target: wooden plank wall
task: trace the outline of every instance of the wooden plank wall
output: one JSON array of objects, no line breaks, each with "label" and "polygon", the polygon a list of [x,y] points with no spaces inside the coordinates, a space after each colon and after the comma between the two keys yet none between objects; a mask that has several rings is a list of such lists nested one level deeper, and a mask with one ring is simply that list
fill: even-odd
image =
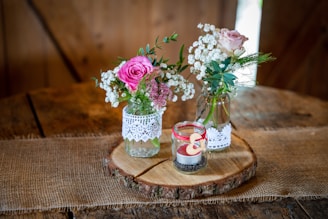
[{"label": "wooden plank wall", "polygon": [[4,54],[5,50],[4,37],[3,16],[3,4],[2,0],[0,2],[0,98],[6,95],[7,95],[5,84],[6,80],[5,73],[5,59]]},{"label": "wooden plank wall", "polygon": [[[114,66],[118,56],[131,57],[135,55],[139,47],[144,46],[148,43],[153,43],[157,36],[163,37],[174,32],[180,33],[179,42],[189,45],[198,37],[199,32],[196,27],[199,22],[213,23],[218,26],[234,27],[237,0],[103,0],[0,0],[1,10],[1,48],[0,97],[3,97],[42,87],[58,87],[82,81],[89,81],[92,76],[99,76],[100,69],[105,70]],[[167,56],[173,59],[177,57],[180,44],[174,44],[164,51]]]},{"label": "wooden plank wall", "polygon": [[0,82],[1,91],[0,96],[6,96],[35,89],[42,87],[59,86],[75,82],[54,45],[49,36],[44,30],[39,20],[31,8],[26,0],[1,0],[1,33],[3,46],[1,49],[3,56],[0,75],[2,80]]},{"label": "wooden plank wall", "polygon": [[260,49],[267,52],[272,51],[273,55],[278,58],[275,62],[262,65],[259,69],[257,78],[260,84],[292,90],[305,94],[316,96],[320,98],[328,100],[328,4],[328,0],[300,0],[296,1],[292,0],[264,0],[262,15]]},{"label": "wooden plank wall", "polygon": [[[180,42],[188,45],[198,37],[199,32],[195,26],[200,22],[209,22],[221,27],[234,28],[237,0],[69,0],[0,0],[0,98],[43,87],[55,87],[64,86],[82,81],[89,81],[91,76],[98,76],[100,70],[114,67],[117,56],[130,57],[135,55],[138,48],[148,43],[152,43],[156,36],[163,36],[177,31],[180,35]],[[327,13],[327,0],[300,0],[296,2],[292,0],[264,0],[262,18],[260,50],[266,52],[271,52],[278,58],[275,62],[264,64],[258,69],[258,84],[293,90],[328,100],[328,66]],[[172,45],[164,53],[173,59],[177,54],[178,45]]]}]

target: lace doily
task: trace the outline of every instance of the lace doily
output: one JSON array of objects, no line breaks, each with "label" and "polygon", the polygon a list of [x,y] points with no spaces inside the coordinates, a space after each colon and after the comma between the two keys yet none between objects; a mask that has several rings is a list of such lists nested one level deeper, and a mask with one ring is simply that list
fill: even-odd
[{"label": "lace doily", "polygon": [[217,129],[212,127],[208,128],[207,129],[208,143],[207,148],[210,150],[218,150],[223,149],[231,145],[231,124],[229,123],[223,127],[221,131],[217,130]]},{"label": "lace doily", "polygon": [[158,138],[161,136],[162,132],[162,114],[161,112],[157,112],[153,114],[145,115],[136,115],[130,114],[126,112],[126,106],[123,110],[122,127],[122,135],[124,139],[139,141],[141,141],[141,140],[145,142],[156,137]]}]

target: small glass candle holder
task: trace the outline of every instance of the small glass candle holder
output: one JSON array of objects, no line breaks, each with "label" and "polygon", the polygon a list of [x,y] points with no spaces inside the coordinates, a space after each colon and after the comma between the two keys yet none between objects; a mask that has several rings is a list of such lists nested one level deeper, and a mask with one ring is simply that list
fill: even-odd
[{"label": "small glass candle holder", "polygon": [[185,122],[180,122],[174,125],[172,129],[172,150],[173,164],[177,170],[187,174],[191,174],[197,172],[207,166],[207,152],[206,154],[207,143],[206,128],[201,123],[188,121],[183,121]]}]

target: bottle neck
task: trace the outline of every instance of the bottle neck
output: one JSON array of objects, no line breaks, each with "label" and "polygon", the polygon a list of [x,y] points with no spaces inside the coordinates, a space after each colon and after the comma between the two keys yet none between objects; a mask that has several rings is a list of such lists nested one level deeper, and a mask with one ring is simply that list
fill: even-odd
[{"label": "bottle neck", "polygon": [[210,100],[215,97],[219,100],[220,99],[225,99],[223,100],[228,99],[230,102],[230,96],[228,92],[221,93],[217,94],[215,94],[208,92],[208,91],[206,87],[203,87],[200,95],[205,98]]}]

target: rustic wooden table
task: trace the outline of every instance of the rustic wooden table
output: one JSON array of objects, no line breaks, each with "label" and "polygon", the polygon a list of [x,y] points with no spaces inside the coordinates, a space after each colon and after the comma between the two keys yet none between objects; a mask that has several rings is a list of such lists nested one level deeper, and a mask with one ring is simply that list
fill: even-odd
[{"label": "rustic wooden table", "polygon": [[[104,92],[95,88],[93,83],[85,83],[59,89],[42,89],[0,100],[0,139],[12,139],[14,144],[16,138],[41,138],[63,136],[100,135],[121,131],[121,107],[114,109],[104,103]],[[197,208],[179,207],[132,208],[99,210],[85,211],[74,214],[68,210],[63,212],[38,212],[26,215],[11,216],[7,215],[0,215],[0,218],[84,218],[90,217],[97,218],[223,218],[237,217],[242,218],[323,218],[328,215],[328,197],[312,200],[300,200],[290,197],[276,201],[255,203],[249,202],[235,202],[227,204],[205,205],[197,205]],[[254,88],[246,88],[240,89],[237,96],[232,100],[232,122],[235,130],[273,130],[283,128],[319,128],[328,128],[328,102],[308,96],[302,96],[292,92],[259,86]],[[163,128],[171,128],[175,122],[186,120],[194,120],[195,108],[195,100],[184,103],[170,104],[163,118]],[[328,142],[322,143],[328,146]]]}]

